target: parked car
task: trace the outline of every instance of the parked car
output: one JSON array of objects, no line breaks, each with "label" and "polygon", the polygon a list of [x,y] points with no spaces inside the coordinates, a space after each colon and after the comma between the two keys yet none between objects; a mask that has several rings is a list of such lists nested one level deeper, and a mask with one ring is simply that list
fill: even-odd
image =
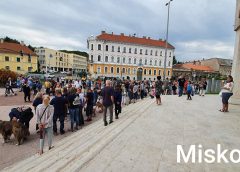
[{"label": "parked car", "polygon": [[67,74],[69,72],[63,71],[62,70],[61,74]]}]

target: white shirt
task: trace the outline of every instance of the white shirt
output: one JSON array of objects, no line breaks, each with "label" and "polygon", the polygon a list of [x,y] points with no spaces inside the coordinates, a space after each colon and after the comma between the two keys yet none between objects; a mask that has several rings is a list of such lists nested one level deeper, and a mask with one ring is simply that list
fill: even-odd
[{"label": "white shirt", "polygon": [[[232,82],[227,83],[224,85],[224,88],[222,89],[222,93],[232,93],[233,90],[234,83]],[[224,88],[227,88],[227,89],[224,89]],[[228,90],[229,89],[229,90]]]}]

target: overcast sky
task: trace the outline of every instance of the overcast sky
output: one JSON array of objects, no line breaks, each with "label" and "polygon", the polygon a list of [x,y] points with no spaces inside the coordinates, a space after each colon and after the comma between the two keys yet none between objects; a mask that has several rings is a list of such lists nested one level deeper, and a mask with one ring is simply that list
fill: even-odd
[{"label": "overcast sky", "polygon": [[[160,38],[165,39],[167,14],[166,0],[30,0],[0,0],[0,37],[8,36],[19,40],[23,40],[26,44],[30,44],[34,46],[42,46],[57,49],[80,50],[87,51],[87,38],[92,35],[99,35],[102,29],[110,33],[113,32],[117,34],[124,33],[127,35],[136,33],[138,37],[147,36],[156,39]],[[169,42],[176,47],[175,54],[177,59],[181,61],[214,57],[232,58],[234,49],[235,34],[233,30],[236,0],[175,0],[171,3],[170,16]]]}]

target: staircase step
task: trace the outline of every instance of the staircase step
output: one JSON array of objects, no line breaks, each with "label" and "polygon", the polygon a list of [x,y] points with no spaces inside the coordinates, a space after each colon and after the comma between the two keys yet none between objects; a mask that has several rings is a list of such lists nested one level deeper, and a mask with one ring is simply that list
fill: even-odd
[{"label": "staircase step", "polygon": [[[97,121],[93,124],[88,126],[77,132],[63,139],[55,145],[55,148],[50,151],[47,151],[44,155],[40,156],[36,155],[29,158],[15,165],[9,167],[4,170],[9,171],[45,171],[58,171],[62,169],[66,169],[65,171],[69,169],[77,169],[83,165],[88,161],[111,141],[118,136],[118,134],[134,121],[138,118],[139,114],[141,114],[144,110],[148,108],[152,101],[151,99],[146,99],[139,102],[128,106],[124,108],[119,120],[116,121],[108,127],[104,127],[102,120]],[[77,165],[75,164],[77,161]]]}]

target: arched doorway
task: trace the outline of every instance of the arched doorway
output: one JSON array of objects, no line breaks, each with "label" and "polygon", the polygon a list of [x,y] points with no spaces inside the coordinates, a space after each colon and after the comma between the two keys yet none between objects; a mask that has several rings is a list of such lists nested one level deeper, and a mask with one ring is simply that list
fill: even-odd
[{"label": "arched doorway", "polygon": [[143,70],[142,68],[138,68],[137,71],[137,80],[140,81],[142,80]]}]

